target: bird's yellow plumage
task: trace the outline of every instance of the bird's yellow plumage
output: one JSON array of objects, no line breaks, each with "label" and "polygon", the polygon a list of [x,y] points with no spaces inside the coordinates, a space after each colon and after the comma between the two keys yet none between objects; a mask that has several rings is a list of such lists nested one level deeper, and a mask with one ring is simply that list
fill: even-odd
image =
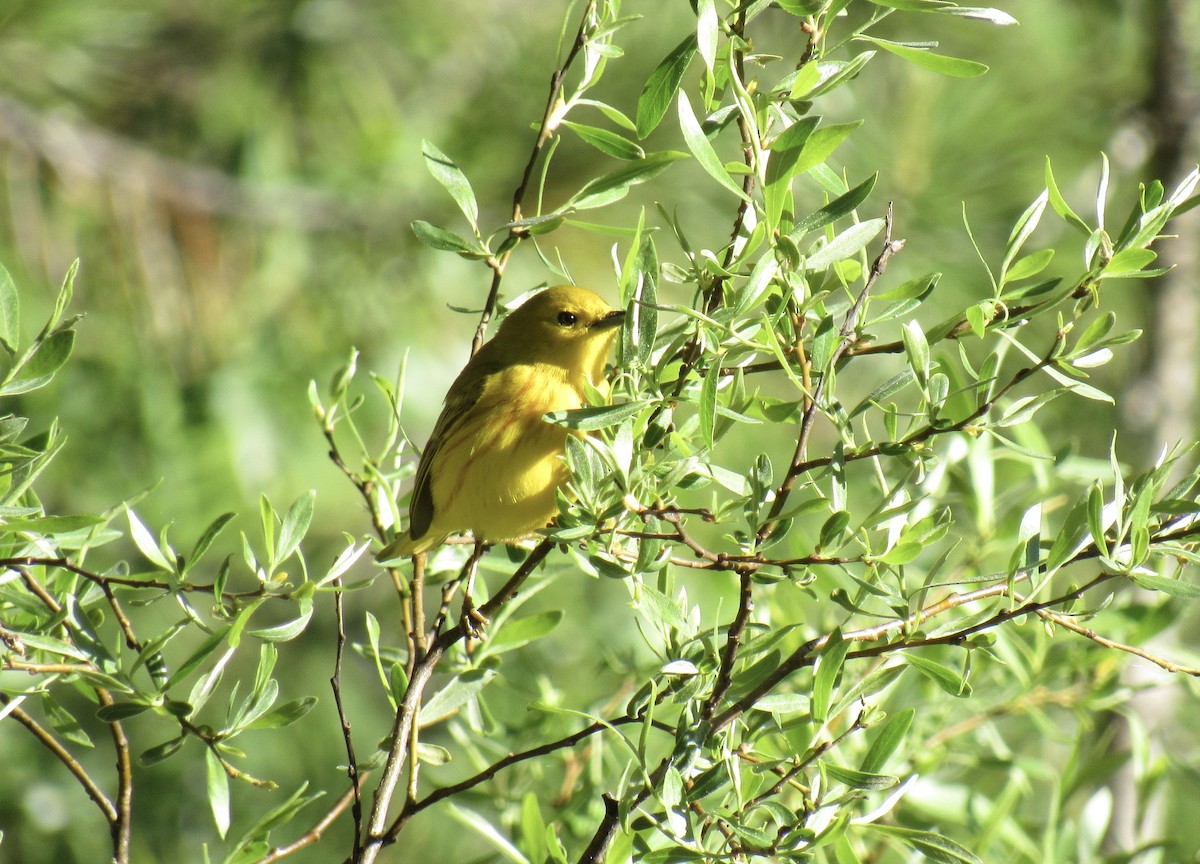
[{"label": "bird's yellow plumage", "polygon": [[533,296],[504,320],[495,337],[472,358],[453,383],[418,466],[410,508],[410,527],[376,556],[383,561],[427,551],[455,532],[470,531],[479,543],[514,539],[546,525],[557,512],[555,492],[568,477],[562,458],[568,431],[542,419],[547,412],[582,407],[587,382],[602,386],[605,360],[624,315],[590,290],[576,286],[556,286]]}]

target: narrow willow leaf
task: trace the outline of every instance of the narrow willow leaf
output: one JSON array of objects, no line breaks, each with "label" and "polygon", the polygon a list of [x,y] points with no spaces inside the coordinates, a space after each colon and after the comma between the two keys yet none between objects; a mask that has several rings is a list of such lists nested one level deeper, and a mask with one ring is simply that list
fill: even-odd
[{"label": "narrow willow leaf", "polygon": [[564,120],[561,125],[572,130],[584,141],[598,150],[613,157],[625,160],[645,159],[645,151],[640,146],[621,135],[612,131]]},{"label": "narrow willow leaf", "polygon": [[139,765],[146,767],[162,762],[179,751],[187,739],[187,735],[180,735],[161,744],[149,748],[141,753],[137,760]]},{"label": "narrow willow leaf", "polygon": [[790,189],[791,180],[797,174],[796,165],[806,142],[819,123],[819,117],[811,116],[799,120],[779,134],[771,144],[765,175],[764,200],[767,224],[771,226],[777,225]]},{"label": "narrow willow leaf", "polygon": [[697,7],[697,50],[700,54],[709,72],[713,72],[716,56],[719,31],[719,23],[714,0],[699,0]]},{"label": "narrow willow leaf", "polygon": [[1016,260],[1008,270],[1004,278],[1005,284],[1029,278],[1042,272],[1050,262],[1056,251],[1048,248],[1035,252]]},{"label": "narrow willow leaf", "polygon": [[497,653],[517,648],[544,637],[554,630],[565,616],[562,610],[550,610],[506,622],[496,633],[490,635],[484,647],[488,653]]},{"label": "narrow willow leaf", "polygon": [[984,64],[969,60],[937,54],[927,50],[915,48],[875,37],[865,36],[859,38],[867,40],[915,65],[947,76],[965,78],[975,77],[985,74],[989,67]]},{"label": "narrow willow leaf", "polygon": [[261,640],[270,642],[289,641],[299,635],[307,626],[313,614],[313,600],[309,597],[299,601],[300,614],[292,620],[271,627],[248,630],[249,635]]},{"label": "narrow willow leaf", "polygon": [[813,680],[812,703],[812,715],[815,722],[823,724],[828,718],[836,681],[840,675],[851,643],[843,639],[840,629],[835,629],[830,635],[829,640],[816,662],[816,669]]},{"label": "narrow willow leaf", "polygon": [[828,777],[851,788],[879,791],[893,788],[899,784],[899,779],[894,776],[861,771],[847,768],[822,760],[821,769]]},{"label": "narrow willow leaf", "polygon": [[789,235],[793,240],[798,241],[806,234],[819,229],[850,213],[869,196],[874,187],[878,176],[877,172],[866,180],[835,199],[828,204],[798,221]]},{"label": "narrow willow leaf", "polygon": [[210,748],[205,748],[207,788],[207,793],[211,809],[219,836],[223,839],[227,833],[230,823],[230,803],[228,777],[219,759]]},{"label": "narrow willow leaf", "polygon": [[1001,267],[1001,282],[1009,266],[1037,226],[1048,202],[1048,190],[1044,190],[1020,216],[1008,238],[1005,255]]},{"label": "narrow willow leaf", "polygon": [[1114,278],[1132,275],[1140,272],[1157,258],[1157,253],[1149,249],[1130,248],[1122,250],[1114,254],[1099,274],[1100,278]]},{"label": "narrow willow leaf", "polygon": [[76,337],[74,329],[62,329],[51,334],[33,348],[33,353],[18,372],[14,380],[6,384],[0,392],[3,395],[14,395],[39,389],[51,381],[54,375],[66,362],[73,350]]},{"label": "narrow willow leaf", "polygon": [[880,771],[908,733],[915,716],[915,710],[909,706],[890,716],[880,725],[860,766],[860,770],[870,773],[876,773]]},{"label": "narrow willow leaf", "polygon": [[1177,579],[1149,574],[1133,573],[1130,578],[1139,586],[1148,590],[1161,592],[1170,596],[1186,599],[1200,599],[1200,586]]},{"label": "narrow willow leaf", "polygon": [[624,198],[631,187],[647,181],[661,173],[673,162],[682,158],[686,158],[686,154],[676,151],[665,151],[646,155],[644,159],[634,160],[608,174],[590,181],[563,206],[562,210],[581,210],[599,207]]},{"label": "narrow willow leaf", "polygon": [[710,142],[705,135],[685,93],[681,90],[678,95],[678,111],[680,123],[686,144],[702,168],[722,186],[744,200],[750,200],[739,184],[734,181]]},{"label": "narrow willow leaf", "polygon": [[130,527],[130,535],[141,554],[163,571],[173,571],[173,565],[166,558],[153,536],[131,508],[126,513]]},{"label": "narrow willow leaf", "polygon": [[1086,236],[1092,234],[1091,229],[1072,209],[1067,203],[1060,191],[1053,176],[1050,159],[1047,155],[1045,165],[1045,180],[1051,206],[1059,216]]},{"label": "narrow willow leaf", "polygon": [[450,715],[462,705],[477,695],[498,673],[491,669],[473,669],[464,672],[451,680],[447,685],[432,696],[421,708],[418,719],[420,725],[425,726],[436,722]]},{"label": "narrow willow leaf", "polygon": [[884,220],[880,218],[870,220],[852,225],[844,231],[837,235],[828,243],[806,258],[804,264],[806,270],[811,271],[825,270],[835,263],[849,258],[864,249],[884,227]]},{"label": "narrow willow leaf", "polygon": [[203,532],[193,548],[191,555],[188,561],[189,566],[193,565],[202,557],[225,526],[237,515],[232,512],[226,512],[215,519]]},{"label": "narrow willow leaf", "polygon": [[793,170],[795,176],[804,173],[824,163],[849,135],[862,124],[862,120],[820,127],[809,136],[797,158]]},{"label": "narrow willow leaf", "polygon": [[984,864],[983,860],[967,849],[946,837],[930,832],[876,823],[871,823],[870,828],[897,838],[936,864]]},{"label": "narrow willow leaf", "polygon": [[569,409],[550,412],[543,416],[547,421],[564,427],[581,431],[593,431],[614,426],[635,415],[651,403],[639,400],[608,406],[592,406],[576,409]]},{"label": "narrow willow leaf", "polygon": [[7,269],[0,265],[0,344],[10,354],[15,354],[18,348],[20,335],[19,324],[19,295],[18,290]]},{"label": "narrow willow leaf", "polygon": [[660,63],[647,80],[638,99],[635,117],[636,133],[641,140],[647,137],[659,124],[665,115],[686,70],[697,50],[696,34],[690,34],[673,49]]},{"label": "narrow willow leaf", "polygon": [[698,406],[701,436],[707,447],[711,449],[714,443],[717,391],[720,378],[721,357],[715,357],[703,380]]},{"label": "narrow willow leaf", "polygon": [[273,708],[245,725],[246,729],[269,729],[286,727],[296,722],[308,713],[317,703],[317,698],[313,696],[306,696],[288,702]]},{"label": "narrow willow leaf", "polygon": [[285,515],[281,527],[274,560],[277,564],[289,557],[299,546],[311,523],[315,505],[316,489],[311,489],[295,500]]},{"label": "narrow willow leaf", "polygon": [[468,257],[479,257],[486,253],[475,245],[469,242],[453,232],[422,220],[416,220],[411,223],[412,231],[422,243],[436,250],[453,252]]},{"label": "narrow willow leaf", "polygon": [[441,151],[431,142],[427,140],[422,142],[422,151],[427,169],[431,174],[449,193],[472,226],[476,226],[478,218],[478,207],[474,193],[466,176],[452,159]]},{"label": "narrow willow leaf", "polygon": [[967,697],[971,695],[972,689],[968,682],[956,672],[943,664],[912,652],[905,654],[903,658],[907,663],[936,684],[946,692],[955,697]]}]

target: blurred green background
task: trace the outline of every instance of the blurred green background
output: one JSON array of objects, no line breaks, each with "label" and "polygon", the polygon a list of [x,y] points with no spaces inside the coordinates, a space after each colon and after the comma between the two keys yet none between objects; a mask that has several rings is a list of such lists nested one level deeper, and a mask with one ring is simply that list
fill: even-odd
[{"label": "blurred green background", "polygon": [[[219,512],[237,510],[249,532],[263,492],[281,509],[307,488],[319,490],[308,556],[326,562],[342,547],[341,531],[363,536],[370,527],[356,493],[330,462],[304,392],[311,378],[324,385],[357,345],[361,366],[391,378],[408,352],[407,429],[423,442],[448,383],[465,360],[476,320],[449,308],[481,306],[491,277],[482,265],[420,246],[407,226],[417,218],[459,230],[454,205],[424,170],[420,141],[427,138],[455,159],[472,180],[487,225],[503,224],[542,110],[566,3],[397,0],[3,0],[0,4],[0,257],[23,290],[23,322],[28,335],[75,257],[82,260],[73,309],[84,314],[75,355],[52,387],[4,406],[42,426],[58,415],[70,440],[38,486],[50,512],[97,512],[162,481],[137,507],[146,522],[189,544]],[[944,273],[941,291],[984,296],[988,283],[961,224],[964,207],[981,248],[995,259],[1015,218],[1042,189],[1045,156],[1075,208],[1088,210],[1104,150],[1112,160],[1114,198],[1154,175],[1146,164],[1152,148],[1144,105],[1150,93],[1153,41],[1144,3],[1133,0],[1016,0],[997,4],[1022,22],[1006,29],[944,16],[894,15],[884,36],[941,42],[941,52],[987,63],[992,71],[982,80],[943,79],[889,56],[877,56],[854,87],[837,90],[822,112],[868,120],[839,152],[853,181],[881,172],[868,206],[874,216],[894,200],[897,234],[909,241],[887,275],[894,283],[935,269]],[[686,2],[627,2],[647,20],[624,31],[626,58],[612,63],[599,96],[632,116],[640,85],[694,19]],[[613,225],[632,208],[660,199],[678,211],[695,244],[717,245],[728,231],[729,202],[709,184],[688,184],[694,165],[677,165],[660,182],[595,218]],[[577,280],[613,297],[610,237],[569,228],[550,238]],[[568,139],[558,151],[547,188],[551,205],[572,194],[606,157]],[[1080,450],[1102,456],[1119,421],[1104,405],[1061,402]],[[186,826],[209,817],[181,806],[137,861],[195,848]],[[510,296],[553,278],[526,243],[514,258],[504,285]],[[1128,327],[1151,325],[1147,288],[1142,283],[1104,296]],[[1100,386],[1118,389],[1137,380],[1146,361],[1146,339],[1101,371]],[[333,766],[340,746],[327,698],[322,700],[319,740],[298,762]],[[379,694],[363,687],[353,698],[364,741],[387,730]],[[584,579],[570,589],[593,608],[624,602],[625,596]],[[4,822],[47,808],[29,796],[0,808]],[[649,141],[654,150],[680,146],[670,117]],[[592,663],[567,635],[556,642],[563,663]],[[329,676],[327,645],[311,644],[314,675]],[[37,776],[32,754],[13,761],[14,776]],[[798,39],[791,18],[772,38]],[[55,837],[56,828],[29,823],[26,832]],[[164,787],[203,780],[162,776]]]}]

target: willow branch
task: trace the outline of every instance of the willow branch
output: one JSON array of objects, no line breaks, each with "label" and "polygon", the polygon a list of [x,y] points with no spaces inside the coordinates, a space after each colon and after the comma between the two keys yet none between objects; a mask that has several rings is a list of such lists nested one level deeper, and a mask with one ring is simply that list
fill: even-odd
[{"label": "willow branch", "polygon": [[[596,13],[597,0],[589,0],[585,7],[581,22],[566,57],[552,75],[547,100],[533,146],[513,194],[510,221],[517,224],[522,218],[522,206],[538,159],[557,125],[557,114],[561,100],[564,80],[579,53],[588,42],[592,21]],[[502,279],[512,250],[525,233],[518,225],[509,228],[507,240],[502,244],[506,251],[487,258],[486,262],[493,274],[486,301],[472,342],[471,355],[477,353],[483,344],[487,328],[495,311]]]}]

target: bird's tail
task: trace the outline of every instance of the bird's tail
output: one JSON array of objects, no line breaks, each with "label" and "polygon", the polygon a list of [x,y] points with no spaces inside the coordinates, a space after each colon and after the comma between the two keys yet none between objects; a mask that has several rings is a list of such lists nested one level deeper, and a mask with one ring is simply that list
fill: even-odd
[{"label": "bird's tail", "polygon": [[439,544],[444,538],[433,536],[427,534],[415,539],[407,531],[397,537],[376,554],[375,560],[380,563],[385,563],[400,559],[409,558],[417,554],[426,552]]}]

